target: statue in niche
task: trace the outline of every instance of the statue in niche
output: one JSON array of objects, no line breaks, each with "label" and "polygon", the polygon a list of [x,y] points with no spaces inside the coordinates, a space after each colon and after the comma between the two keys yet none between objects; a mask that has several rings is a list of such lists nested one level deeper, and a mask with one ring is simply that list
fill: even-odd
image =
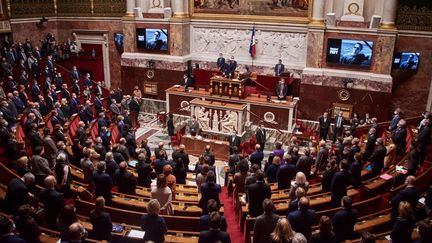
[{"label": "statue in niche", "polygon": [[237,130],[237,119],[238,121],[237,113],[232,111],[229,111],[227,110],[224,116],[221,120],[221,128],[222,132],[229,133],[230,133],[235,130],[236,132]]},{"label": "statue in niche", "polygon": [[209,130],[210,128],[209,123],[210,121],[209,116],[209,112],[204,109],[206,108],[202,107],[198,110],[197,115],[198,122],[202,130]]},{"label": "statue in niche", "polygon": [[217,111],[215,110],[213,115],[212,124],[212,130],[215,131],[219,131],[219,119]]}]

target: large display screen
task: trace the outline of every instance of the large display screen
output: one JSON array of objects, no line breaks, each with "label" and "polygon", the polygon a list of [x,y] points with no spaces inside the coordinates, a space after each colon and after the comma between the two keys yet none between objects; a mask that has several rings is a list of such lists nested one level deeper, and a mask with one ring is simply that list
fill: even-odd
[{"label": "large display screen", "polygon": [[394,54],[393,63],[392,67],[395,69],[400,69],[417,70],[418,68],[419,63],[420,59],[420,53],[416,52],[400,52]]},{"label": "large display screen", "polygon": [[358,40],[342,39],[328,39],[327,52],[327,63],[332,63],[337,64],[364,67],[370,67],[372,59],[373,51],[373,42],[371,41]]}]

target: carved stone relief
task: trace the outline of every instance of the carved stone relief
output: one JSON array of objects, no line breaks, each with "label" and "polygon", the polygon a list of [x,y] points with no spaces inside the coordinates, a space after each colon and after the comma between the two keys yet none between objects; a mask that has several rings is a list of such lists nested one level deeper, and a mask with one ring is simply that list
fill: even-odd
[{"label": "carved stone relief", "polygon": [[[219,53],[223,53],[226,57],[233,56],[237,59],[246,59],[250,58],[249,50],[249,46],[251,35],[251,30],[237,29],[221,29],[194,27],[192,34],[192,51],[197,58],[206,54],[208,56],[218,56]],[[277,32],[264,31],[260,29],[256,30],[257,48],[256,62],[270,62],[273,66],[277,59],[282,58],[285,65],[304,66],[306,61],[307,39],[307,35],[303,33]]]}]

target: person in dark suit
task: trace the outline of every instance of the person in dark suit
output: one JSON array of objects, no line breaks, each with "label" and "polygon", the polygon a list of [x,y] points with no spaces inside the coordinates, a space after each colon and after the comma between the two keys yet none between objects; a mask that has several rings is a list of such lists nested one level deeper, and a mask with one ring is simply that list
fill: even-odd
[{"label": "person in dark suit", "polygon": [[319,142],[319,149],[315,163],[315,168],[316,166],[317,171],[322,172],[320,171],[325,171],[327,166],[328,160],[328,150],[326,144],[326,142],[322,140],[322,141]]},{"label": "person in dark suit", "polygon": [[431,122],[430,118],[429,118],[424,121],[423,125],[419,131],[419,133],[417,138],[418,146],[420,151],[420,155],[419,162],[420,160],[420,165],[422,165],[424,160],[425,160],[427,152],[427,146],[428,146],[430,142],[431,132]]},{"label": "person in dark suit", "polygon": [[348,163],[344,158],[340,163],[340,171],[336,172],[333,176],[331,184],[331,197],[332,205],[335,207],[339,206],[342,198],[347,195],[347,188],[351,183],[351,179],[349,171],[349,167]]},{"label": "person in dark suit", "polygon": [[418,200],[420,196],[418,191],[415,187],[415,183],[416,179],[414,176],[408,176],[405,180],[405,182],[406,188],[400,191],[390,200],[390,204],[392,207],[392,212],[391,214],[392,218],[392,222],[394,222],[399,214],[398,211],[399,203],[403,201],[407,201],[411,204],[412,208],[415,208],[417,204]]},{"label": "person in dark suit", "polygon": [[91,211],[89,217],[90,217],[90,221],[93,227],[91,234],[92,238],[98,240],[104,240],[110,242],[111,242],[112,238],[111,234],[112,228],[112,223],[110,215],[105,211],[105,199],[102,197],[98,197],[95,202],[95,206],[94,210]]},{"label": "person in dark suit", "polygon": [[305,147],[304,154],[300,156],[296,164],[296,167],[298,171],[303,172],[306,176],[307,178],[310,177],[311,173],[311,168],[314,163],[313,157],[310,154],[310,149]]},{"label": "person in dark suit", "polygon": [[[188,169],[189,163],[190,163],[189,159],[189,155],[188,154],[185,150],[186,148],[184,144],[180,144],[179,146],[179,150],[176,156],[181,159],[181,160],[184,165],[184,167],[187,171]],[[174,161],[174,158],[173,159]]]},{"label": "person in dark suit", "polygon": [[392,131],[396,129],[400,119],[401,119],[400,114],[400,110],[398,107],[394,112],[394,114],[390,123],[389,127],[388,127],[390,131]]},{"label": "person in dark suit", "polygon": [[127,163],[124,161],[119,164],[119,169],[114,173],[113,178],[115,182],[115,183],[118,187],[118,192],[126,194],[135,195],[136,192],[135,192],[137,184],[137,180],[134,175],[127,170]]},{"label": "person in dark suit", "polygon": [[32,101],[37,102],[39,101],[39,95],[41,95],[41,90],[39,85],[36,79],[35,81],[34,79],[33,84],[31,87],[31,91],[30,91],[31,93]]},{"label": "person in dark suit", "polygon": [[73,68],[71,72],[70,71],[70,76],[71,80],[80,80],[80,72],[78,71],[76,66],[73,66]]},{"label": "person in dark suit", "polygon": [[225,63],[225,58],[224,58],[222,53],[220,53],[218,58],[217,61],[217,65],[218,69],[222,71],[223,67],[224,69]]},{"label": "person in dark suit", "polygon": [[285,100],[289,93],[289,89],[285,82],[285,79],[283,78],[281,78],[277,84],[276,87],[275,93],[279,100]]},{"label": "person in dark suit", "polygon": [[260,150],[263,151],[265,146],[266,140],[266,131],[262,123],[261,123],[256,131],[255,137],[256,135],[256,141],[260,146]]},{"label": "person in dark suit", "polygon": [[209,164],[211,166],[213,166],[215,163],[215,157],[213,153],[211,151],[211,147],[210,145],[206,145],[205,150],[202,154],[202,155],[204,158],[208,157],[210,159]]},{"label": "person in dark suit", "polygon": [[256,144],[255,147],[255,151],[251,153],[251,154],[249,158],[251,165],[253,165],[255,164],[259,166],[259,168],[261,168],[261,164],[263,159],[264,159],[264,154],[261,148],[260,144]]},{"label": "person in dark suit", "polygon": [[217,212],[213,212],[209,214],[209,218],[210,230],[202,231],[201,230],[198,242],[199,243],[205,243],[214,242],[229,243],[231,242],[229,234],[225,232],[220,230],[220,225],[221,217],[219,213]]},{"label": "person in dark suit", "polygon": [[360,187],[362,183],[361,180],[362,162],[361,163],[362,156],[360,152],[359,152],[354,155],[355,160],[351,164],[350,169],[350,173],[352,178],[351,182],[354,188],[358,188]]},{"label": "person in dark suit", "polygon": [[135,166],[136,169],[138,174],[138,185],[141,186],[148,188],[150,188],[151,182],[151,173],[153,170],[145,154],[146,153],[140,153],[138,156],[138,162]]},{"label": "person in dark suit", "polygon": [[56,229],[56,221],[60,212],[62,209],[64,204],[63,199],[63,195],[55,190],[55,185],[57,184],[56,180],[54,176],[51,175],[46,177],[44,181],[46,188],[42,189],[39,196],[40,201],[43,203],[45,210],[45,218],[47,223],[51,229]]},{"label": "person in dark suit", "polygon": [[319,117],[319,124],[320,140],[327,140],[327,137],[330,125],[330,120],[328,117],[328,112],[324,112],[322,117],[321,115],[320,119]]},{"label": "person in dark suit", "polygon": [[336,238],[337,242],[344,242],[351,239],[353,234],[354,229],[354,225],[356,224],[358,217],[358,211],[352,208],[352,201],[350,197],[344,196],[341,201],[341,205],[343,209],[335,213],[332,219],[333,229],[334,233],[336,234]]},{"label": "person in dark suit", "polygon": [[[210,230],[209,217],[209,215],[213,212],[219,212],[220,207],[218,203],[213,199],[209,199],[207,205],[207,214],[200,216],[199,224],[200,226],[200,231],[209,230]],[[220,230],[226,232],[227,228],[227,223],[225,218],[223,215],[219,218],[221,219],[220,224]]]},{"label": "person in dark suit", "polygon": [[386,155],[386,148],[383,144],[384,142],[382,138],[378,138],[377,140],[376,138],[376,145],[377,145],[373,152],[368,161],[372,163],[373,168],[372,169],[372,175],[375,176],[379,175],[384,166],[384,159]]},{"label": "person in dark suit", "polygon": [[200,208],[202,209],[204,214],[207,212],[207,204],[210,199],[214,199],[220,205],[219,194],[221,191],[221,186],[218,184],[216,184],[216,179],[215,175],[213,171],[209,171],[207,175],[206,182],[202,184],[201,185],[200,189],[201,193],[201,197],[199,203]]},{"label": "person in dark suit", "polygon": [[309,208],[309,199],[305,197],[301,197],[303,198],[300,198],[298,206],[300,208],[296,211],[292,212],[288,214],[288,220],[291,225],[293,230],[296,232],[303,234],[307,240],[309,240],[311,236],[312,232],[312,227],[315,223],[315,221],[316,215],[314,210],[310,209]]},{"label": "person in dark suit", "polygon": [[406,151],[406,136],[407,138],[406,124],[405,120],[402,119],[401,118],[397,124],[396,128],[392,130],[392,140],[393,142],[396,146],[396,154],[399,155],[403,155]]},{"label": "person in dark suit", "polygon": [[343,114],[344,113],[340,112],[335,116],[334,121],[334,130],[333,139],[333,143],[335,142],[337,138],[341,136],[344,129],[343,125],[344,121]]},{"label": "person in dark suit", "polygon": [[234,58],[234,56],[231,56],[231,60],[230,58],[226,64],[225,62],[225,68],[224,66],[225,72],[224,71],[226,77],[227,76],[229,78],[233,78],[237,67],[237,63]]},{"label": "person in dark suit", "polygon": [[349,164],[352,164],[355,160],[354,155],[355,157],[355,154],[360,152],[361,149],[359,145],[360,140],[357,138],[353,138],[351,143],[352,145],[350,151],[349,151],[347,159]]},{"label": "person in dark suit", "polygon": [[390,235],[391,241],[393,243],[401,243],[412,242],[412,233],[415,227],[416,227],[416,223],[415,216],[413,208],[410,203],[406,201],[401,201],[398,206],[399,216],[394,224],[392,231]]},{"label": "person in dark suit", "polygon": [[167,127],[168,136],[174,136],[174,132],[175,130],[173,118],[173,113],[169,112],[168,114]]},{"label": "person in dark suit", "polygon": [[280,58],[277,64],[276,64],[274,68],[275,76],[280,76],[283,72],[284,74],[284,64],[282,64],[282,60]]},{"label": "person in dark suit", "polygon": [[105,198],[106,202],[109,203],[111,202],[111,196],[112,198],[111,192],[113,184],[111,177],[106,173],[105,174],[106,166],[105,162],[102,161],[97,164],[97,171],[94,172],[92,180],[94,184],[95,188],[95,193],[96,197],[97,197],[101,196]]},{"label": "person in dark suit", "polygon": [[416,141],[415,141],[411,143],[409,156],[408,159],[408,170],[407,175],[412,175],[414,176],[416,172],[419,167],[420,161],[420,150]]},{"label": "person in dark suit", "polygon": [[0,242],[5,243],[26,243],[26,241],[14,233],[15,229],[15,225],[13,221],[8,217],[4,216],[0,216]]},{"label": "person in dark suit", "polygon": [[251,217],[256,217],[262,214],[263,212],[262,204],[265,198],[271,198],[271,193],[270,186],[264,182],[264,174],[262,170],[258,170],[255,174],[256,178],[256,183],[249,185],[247,190],[247,194],[249,202],[249,206],[248,210]]},{"label": "person in dark suit", "polygon": [[289,156],[286,161],[286,163],[280,166],[278,170],[276,175],[278,187],[279,190],[283,189],[287,189],[290,188],[291,184],[291,180],[296,176],[297,170],[296,166],[293,163],[292,165],[291,156]]},{"label": "person in dark suit", "polygon": [[34,184],[35,178],[32,173],[28,172],[21,178],[14,178],[10,180],[7,186],[6,195],[4,201],[5,208],[7,213],[11,214],[15,214],[20,206],[29,203],[29,199],[34,196],[30,192],[29,187]]},{"label": "person in dark suit", "polygon": [[331,219],[327,216],[323,215],[320,219],[319,224],[319,232],[313,234],[309,242],[310,243],[337,243],[335,235],[332,230],[332,224]]},{"label": "person in dark suit", "polygon": [[363,158],[365,161],[369,161],[368,160],[372,154],[375,148],[377,137],[376,133],[376,129],[372,127],[369,131],[364,153]]},{"label": "person in dark suit", "polygon": [[167,228],[164,218],[158,215],[160,210],[160,206],[159,202],[155,199],[151,199],[147,205],[147,214],[143,214],[141,218],[141,229],[145,231],[144,240],[145,242],[150,241],[157,243],[163,243],[165,238],[164,237],[168,229]]},{"label": "person in dark suit", "polygon": [[279,219],[279,216],[273,212],[275,209],[274,205],[272,201],[272,200],[267,198],[263,201],[262,205],[264,212],[264,213],[257,217],[255,221],[254,228],[253,243],[270,242],[271,240],[270,235],[273,231]]},{"label": "person in dark suit", "polygon": [[234,129],[229,137],[229,151],[230,155],[233,154],[233,149],[234,147],[238,149],[240,145],[240,137],[238,136],[237,135],[235,130]]}]

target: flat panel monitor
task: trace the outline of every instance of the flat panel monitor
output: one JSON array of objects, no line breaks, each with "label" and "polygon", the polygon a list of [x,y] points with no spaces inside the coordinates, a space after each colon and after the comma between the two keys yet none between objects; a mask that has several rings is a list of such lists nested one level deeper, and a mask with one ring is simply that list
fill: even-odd
[{"label": "flat panel monitor", "polygon": [[358,40],[346,39],[328,39],[327,52],[327,63],[337,64],[342,65],[364,67],[370,67],[371,65],[373,53],[373,41]]}]

